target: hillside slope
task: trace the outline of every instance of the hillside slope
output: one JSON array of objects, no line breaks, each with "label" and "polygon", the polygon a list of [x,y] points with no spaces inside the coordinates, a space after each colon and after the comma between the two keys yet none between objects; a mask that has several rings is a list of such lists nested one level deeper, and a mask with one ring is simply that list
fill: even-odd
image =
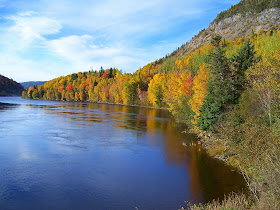
[{"label": "hillside slope", "polygon": [[0,76],[0,96],[17,95],[21,95],[24,89],[20,84],[16,82],[11,79],[5,77],[1,75]]},{"label": "hillside slope", "polygon": [[215,34],[219,34],[226,40],[230,39],[234,39],[236,37],[247,37],[253,33],[259,33],[262,31],[268,31],[272,29],[280,29],[280,8],[271,8],[263,11],[259,13],[246,13],[246,15],[242,15],[240,12],[230,17],[224,19],[220,21],[213,21],[206,30],[203,30],[188,43],[182,47],[182,51],[179,50],[179,54],[180,56],[187,52],[191,51],[205,44],[210,42],[212,38]]},{"label": "hillside slope", "polygon": [[[173,52],[166,58],[179,58],[196,49],[202,46],[211,42],[212,37],[218,34],[222,36],[225,40],[232,39],[236,37],[249,37],[253,33],[259,33],[263,31],[268,31],[272,29],[276,30],[280,28],[280,0],[244,0],[239,3],[233,6],[229,9],[220,13],[215,20],[211,22],[207,29],[202,30],[190,41],[183,45]],[[165,58],[159,60],[164,61],[167,59]]]}]

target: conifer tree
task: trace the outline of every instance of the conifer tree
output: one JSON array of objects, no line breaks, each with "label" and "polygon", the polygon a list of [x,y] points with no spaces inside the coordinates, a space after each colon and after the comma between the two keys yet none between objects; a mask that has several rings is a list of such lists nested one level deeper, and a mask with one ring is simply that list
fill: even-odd
[{"label": "conifer tree", "polygon": [[251,40],[247,40],[243,46],[240,49],[237,55],[233,57],[232,62],[234,68],[233,73],[233,78],[234,92],[235,90],[234,97],[234,102],[238,104],[238,101],[242,92],[244,91],[245,87],[244,88],[246,81],[245,74],[246,70],[254,64],[260,58],[254,58],[256,53],[254,49],[254,45],[249,41]]},{"label": "conifer tree", "polygon": [[210,55],[210,61],[211,77],[208,83],[207,91],[208,93],[206,97],[205,96],[205,101],[201,108],[201,114],[198,121],[198,125],[200,128],[202,130],[214,132],[215,130],[216,123],[221,117],[223,112],[227,105],[232,103],[233,98],[233,87],[231,79],[231,70],[229,64],[229,60],[226,58],[225,53],[220,46],[221,36],[214,36],[211,43],[214,47],[214,51]]}]

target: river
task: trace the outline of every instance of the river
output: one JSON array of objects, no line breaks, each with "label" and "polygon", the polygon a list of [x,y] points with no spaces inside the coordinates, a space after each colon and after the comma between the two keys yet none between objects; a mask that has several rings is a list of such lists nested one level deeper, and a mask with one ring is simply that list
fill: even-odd
[{"label": "river", "polygon": [[241,191],[245,185],[243,178],[237,171],[220,161],[208,156],[191,134],[182,133],[186,128],[184,124],[176,123],[168,111],[155,109],[116,105],[35,100],[28,100],[17,97],[0,97],[0,209],[137,209],[177,209],[184,205],[184,201],[199,202],[206,202],[219,198],[232,191]]}]

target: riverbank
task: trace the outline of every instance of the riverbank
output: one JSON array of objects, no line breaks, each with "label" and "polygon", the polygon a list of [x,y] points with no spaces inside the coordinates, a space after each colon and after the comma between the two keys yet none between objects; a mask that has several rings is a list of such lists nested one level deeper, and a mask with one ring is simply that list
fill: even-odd
[{"label": "riverbank", "polygon": [[195,210],[202,209],[276,209],[280,209],[280,163],[278,142],[273,141],[264,146],[265,150],[261,153],[253,157],[248,150],[240,145],[235,145],[229,140],[224,139],[216,135],[200,132],[202,133],[198,133],[199,142],[210,156],[211,156],[225,162],[225,163],[234,167],[241,172],[247,183],[249,191],[249,196],[242,194],[231,194],[225,197],[223,201],[215,200],[206,204],[193,204],[188,202],[186,203],[189,209]]},{"label": "riverbank", "polygon": [[[135,107],[148,108],[164,110],[168,110],[168,108],[162,107],[156,107],[143,105],[133,104],[114,103],[102,101],[92,101],[88,100],[84,101],[76,100],[71,101],[63,100],[54,100],[39,98],[33,98],[29,100],[42,100],[53,101],[57,101],[74,102],[89,103],[98,104],[102,104],[115,105],[128,106]],[[21,96],[22,99],[28,99],[30,98],[26,98]],[[3,97],[5,97],[4,95]]]}]

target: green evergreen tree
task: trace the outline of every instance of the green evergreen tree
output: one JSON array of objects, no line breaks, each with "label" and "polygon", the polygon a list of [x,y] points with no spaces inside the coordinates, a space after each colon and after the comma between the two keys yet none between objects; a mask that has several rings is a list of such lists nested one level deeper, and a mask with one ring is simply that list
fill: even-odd
[{"label": "green evergreen tree", "polygon": [[111,68],[109,69],[108,78],[113,78],[113,69]]},{"label": "green evergreen tree", "polygon": [[45,93],[43,89],[41,89],[38,94],[39,94],[39,97],[40,99],[43,98],[43,97]]},{"label": "green evergreen tree", "polygon": [[71,75],[71,81],[73,81],[77,79],[78,77],[78,75],[74,73],[74,74]]},{"label": "green evergreen tree", "polygon": [[33,90],[29,90],[31,91],[28,91],[27,96],[28,94],[28,99],[33,99],[33,95],[31,94],[33,94]]},{"label": "green evergreen tree", "polygon": [[226,58],[225,53],[220,46],[221,36],[214,36],[211,43],[214,47],[214,51],[210,55],[210,61],[211,77],[208,83],[208,88],[207,86],[208,93],[206,97],[205,96],[205,101],[201,108],[201,114],[199,119],[198,124],[201,130],[209,131],[214,132],[215,130],[216,123],[222,116],[223,111],[232,103],[234,97],[233,86],[231,78],[232,72],[229,65],[229,59]]},{"label": "green evergreen tree", "polygon": [[249,40],[245,42],[245,43],[240,49],[237,55],[233,57],[232,62],[234,68],[233,71],[233,78],[234,92],[235,90],[234,97],[234,102],[237,103],[239,99],[242,92],[244,91],[245,87],[246,80],[245,75],[246,70],[250,68],[259,58],[254,58],[256,53],[254,49],[254,45]]}]

